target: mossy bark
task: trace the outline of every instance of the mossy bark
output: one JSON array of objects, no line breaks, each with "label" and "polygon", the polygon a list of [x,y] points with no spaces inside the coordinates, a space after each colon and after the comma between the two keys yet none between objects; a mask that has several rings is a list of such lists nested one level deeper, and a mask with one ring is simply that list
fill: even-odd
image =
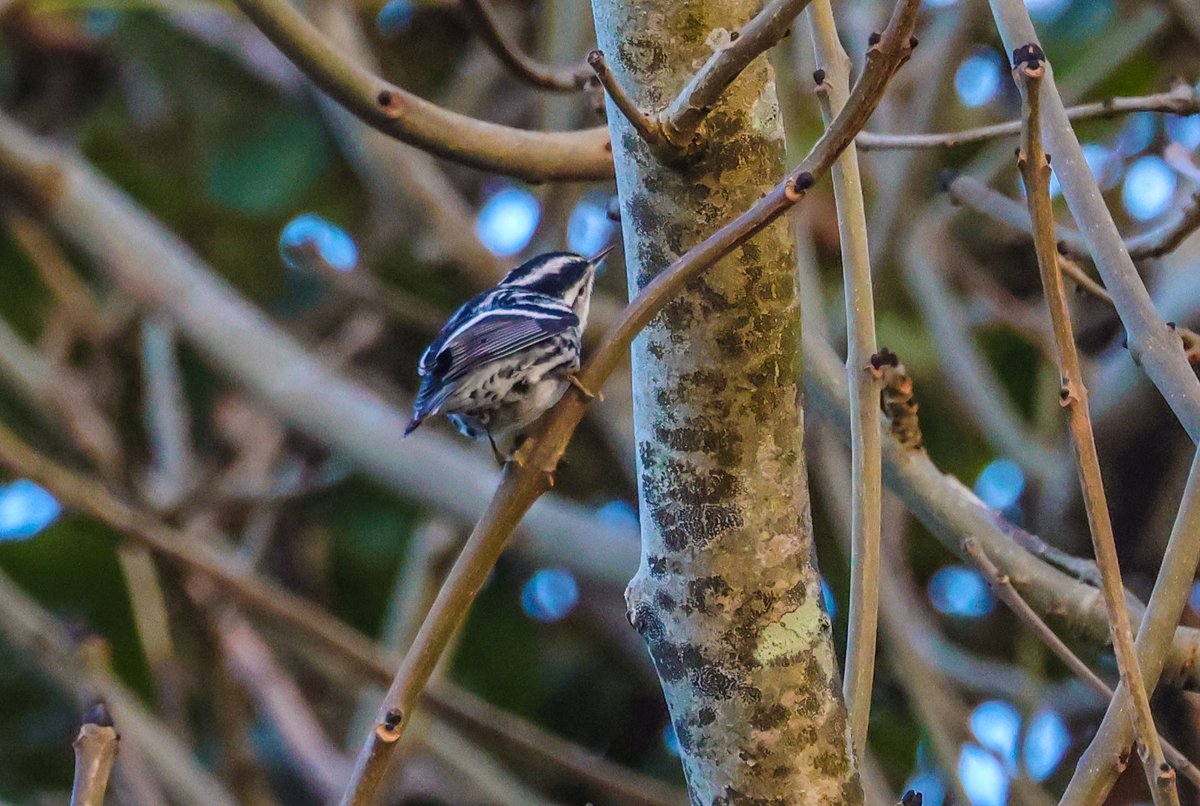
[{"label": "mossy bark", "polygon": [[[802,439],[800,313],[794,270],[794,247],[786,221],[771,226],[688,287],[637,339],[632,352],[642,532],[642,565],[626,591],[630,620],[649,644],[678,737],[692,801],[698,804],[860,804],[863,796],[851,754],[831,635],[814,558]],[[700,161],[685,167],[662,165],[611,105],[609,111],[631,294],[637,291],[681,254],[761,197],[784,174],[784,137],[770,65],[761,57],[747,69],[704,123],[705,150]],[[619,82],[648,113],[662,110],[700,64],[759,9],[758,0],[593,0],[599,42]]]}]

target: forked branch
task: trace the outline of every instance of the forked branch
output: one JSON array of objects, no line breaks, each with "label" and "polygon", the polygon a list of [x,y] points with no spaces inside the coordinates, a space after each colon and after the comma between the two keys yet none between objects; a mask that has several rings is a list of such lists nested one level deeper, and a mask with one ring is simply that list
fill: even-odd
[{"label": "forked branch", "polygon": [[653,114],[642,111],[614,77],[600,51],[594,51],[588,60],[613,103],[655,153],[664,161],[677,161],[699,155],[703,150],[702,124],[729,87],[753,61],[789,34],[794,20],[812,0],[771,0],[763,9],[737,31],[728,34],[728,41],[717,48],[672,102],[660,112]]}]

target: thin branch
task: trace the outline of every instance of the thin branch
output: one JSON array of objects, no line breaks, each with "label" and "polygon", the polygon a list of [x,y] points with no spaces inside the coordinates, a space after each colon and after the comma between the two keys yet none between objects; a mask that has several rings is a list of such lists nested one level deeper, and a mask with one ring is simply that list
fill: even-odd
[{"label": "thin branch", "polygon": [[595,49],[588,54],[587,61],[597,79],[604,88],[613,104],[624,118],[632,125],[636,133],[653,148],[657,150],[664,147],[665,141],[659,122],[640,110],[636,103],[623,89],[609,67],[603,51]]},{"label": "thin branch", "polygon": [[70,806],[103,806],[110,775],[119,749],[119,737],[113,725],[113,721],[104,703],[100,701],[91,706],[84,715],[83,723],[73,745],[75,753],[75,771]]},{"label": "thin branch", "polygon": [[[1151,689],[1159,682],[1170,647],[1171,634],[1185,608],[1200,558],[1200,450],[1193,460],[1180,505],[1162,560],[1152,593],[1138,630],[1137,649],[1146,688]],[[1112,762],[1130,745],[1132,729],[1128,716],[1130,701],[1129,693],[1122,681],[1093,740],[1084,753],[1064,795],[1064,803],[1085,804],[1098,802],[1105,797],[1119,773]]]},{"label": "thin branch", "polygon": [[[974,538],[968,537],[962,543],[964,553],[987,580],[991,589],[1034,633],[1073,673],[1106,701],[1113,701],[1114,690],[1073,652],[1024,599],[1013,585],[1009,576],[1000,571]],[[1162,743],[1164,754],[1171,765],[1200,789],[1200,770],[1179,750],[1164,739]]]},{"label": "thin branch", "polygon": [[[548,487],[550,478],[589,402],[583,394],[568,393],[542,420],[522,449],[519,462],[509,464],[494,498],[469,538],[396,675],[358,759],[354,773],[342,801],[343,806],[368,806],[376,801],[396,747],[418,697],[449,640],[463,619],[522,516]],[[630,304],[622,321],[609,330],[578,378],[585,388],[599,389],[625,353],[635,336],[687,282],[756,234],[796,204],[817,179],[825,174],[872,114],[893,75],[910,55],[918,0],[900,0],[883,37],[868,50],[866,67],[845,106],[797,169],[764,198],[684,255],[650,282]]]},{"label": "thin branch", "polygon": [[576,132],[549,133],[529,131],[478,120],[440,107],[387,82],[349,60],[287,0],[238,0],[238,5],[251,21],[319,87],[365,122],[389,135],[441,157],[489,171],[536,181],[599,179],[611,178],[613,170],[607,130],[602,127]]},{"label": "thin branch", "polygon": [[[1099,590],[1089,580],[1095,577],[1095,566],[1079,558],[1063,556],[1039,538],[1004,520],[955,477],[943,473],[924,451],[913,451],[890,439],[883,442],[885,483],[946,548],[962,556],[962,536],[973,535],[1037,611],[1093,642],[1105,642],[1108,637],[1108,619]],[[842,364],[830,346],[806,324],[803,339],[805,385],[812,410],[834,427],[843,441],[848,441],[849,397]],[[1179,627],[1168,659],[1170,680],[1179,682],[1196,680],[1197,671],[1193,653],[1200,653],[1200,631]],[[1134,618],[1140,617],[1144,609],[1133,594],[1127,592],[1126,601]]]},{"label": "thin branch", "polygon": [[590,77],[590,71],[586,66],[556,67],[542,64],[524,52],[503,30],[488,0],[460,0],[459,5],[489,48],[514,76],[536,87],[557,92],[577,92],[585,87]]},{"label": "thin branch", "polygon": [[[847,378],[852,391],[850,421],[852,462],[851,485],[850,597],[843,693],[849,713],[852,742],[857,759],[865,758],[874,675],[878,626],[882,482],[881,477],[881,436],[878,412],[881,388],[880,377],[872,365],[876,349],[875,314],[866,215],[859,164],[854,144],[848,145],[831,171],[841,246],[847,330]],[[816,0],[810,10],[815,61],[825,69],[816,71],[817,95],[825,124],[829,125],[845,103],[850,89],[849,58],[841,46],[830,0]]]},{"label": "thin branch", "polygon": [[658,114],[652,115],[641,111],[634,100],[626,93],[610,70],[601,51],[593,50],[587,60],[614,104],[643,140],[664,160],[674,161],[698,155],[703,147],[702,126],[709,113],[713,110],[729,87],[752,62],[790,33],[792,22],[812,0],[773,0],[737,31],[730,33],[727,46],[717,48],[671,103]]},{"label": "thin branch", "polygon": [[1049,310],[1063,384],[1060,403],[1066,408],[1095,552],[1111,627],[1112,639],[1122,682],[1129,688],[1134,706],[1132,715],[1141,759],[1156,806],[1179,803],[1173,774],[1166,765],[1137,658],[1124,593],[1113,531],[1101,474],[1082,373],[1061,272],[1058,265],[1053,208],[1049,190],[1050,162],[1043,148],[1041,133],[1041,83],[1045,74],[1044,57],[1039,46],[1032,44],[1015,49],[1013,74],[1023,99],[1022,149],[1019,162],[1034,231],[1033,238]]},{"label": "thin branch", "polygon": [[[1071,121],[1092,119],[1107,119],[1142,111],[1169,113],[1184,115],[1200,113],[1200,93],[1186,82],[1178,81],[1169,91],[1145,96],[1112,98],[1104,101],[1073,106],[1066,109],[1067,116]],[[1021,131],[1021,120],[1014,120],[956,132],[899,135],[863,131],[856,139],[856,144],[865,151],[904,149],[947,148],[1005,137],[1019,135]]]},{"label": "thin branch", "polygon": [[[1084,157],[1082,150],[1068,119],[1054,80],[1052,67],[1047,64],[1041,92],[1043,135],[1047,149],[1054,154],[1054,173],[1059,178],[1064,198],[1077,222],[1082,224],[1081,234],[1127,331],[1130,353],[1154,383],[1193,441],[1200,440],[1200,381],[1190,365],[1179,341],[1157,312],[1128,253]],[[1019,0],[990,0],[990,5],[1006,47],[1011,52],[1028,43],[1037,43],[1037,35],[1024,3]]]},{"label": "thin branch", "polygon": [[[1019,232],[1030,234],[1032,229],[1027,210],[1021,203],[1008,197],[970,176],[958,175],[945,183],[945,190],[953,201],[990,217]],[[1124,245],[1131,259],[1137,260],[1160,257],[1173,251],[1189,236],[1200,227],[1200,190],[1170,218],[1155,227],[1125,240]],[[1078,260],[1090,257],[1086,245],[1077,231],[1070,227],[1059,233],[1058,250]]]},{"label": "thin branch", "polygon": [[350,762],[330,741],[295,680],[284,670],[263,639],[242,616],[232,609],[218,607],[216,602],[203,602],[210,610],[224,659],[234,677],[244,686],[257,705],[259,712],[272,724],[295,769],[318,796],[328,799],[335,796],[348,771]]},{"label": "thin branch", "polygon": [[811,0],[771,0],[748,22],[737,31],[730,34],[728,47],[718,47],[673,101],[657,116],[657,124],[662,137],[671,148],[683,153],[693,150],[703,122],[738,76],[759,56],[790,34],[793,22]]}]

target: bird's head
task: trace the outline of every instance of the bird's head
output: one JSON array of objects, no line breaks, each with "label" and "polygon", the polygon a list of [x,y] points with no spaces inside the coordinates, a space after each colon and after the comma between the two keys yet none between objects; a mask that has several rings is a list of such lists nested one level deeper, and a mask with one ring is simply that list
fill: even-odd
[{"label": "bird's head", "polygon": [[575,308],[577,302],[586,304],[586,299],[590,294],[597,268],[615,245],[606,248],[591,259],[572,252],[548,252],[532,258],[511,271],[500,283],[501,287],[523,288],[561,300]]}]

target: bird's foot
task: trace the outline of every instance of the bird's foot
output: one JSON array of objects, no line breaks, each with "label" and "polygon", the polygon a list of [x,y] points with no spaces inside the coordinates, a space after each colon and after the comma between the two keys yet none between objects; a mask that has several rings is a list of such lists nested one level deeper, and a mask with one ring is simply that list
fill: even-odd
[{"label": "bird's foot", "polygon": [[[524,469],[529,463],[528,455],[533,448],[533,442],[529,439],[527,435],[522,434],[517,436],[514,442],[514,451],[508,459],[519,468]],[[542,472],[545,473],[549,487],[552,488],[555,486],[554,470],[543,469]]]},{"label": "bird's foot", "polygon": [[571,374],[567,376],[567,381],[589,400],[595,399],[603,403],[604,397],[602,392],[593,392],[584,385],[579,379],[577,375]]}]

